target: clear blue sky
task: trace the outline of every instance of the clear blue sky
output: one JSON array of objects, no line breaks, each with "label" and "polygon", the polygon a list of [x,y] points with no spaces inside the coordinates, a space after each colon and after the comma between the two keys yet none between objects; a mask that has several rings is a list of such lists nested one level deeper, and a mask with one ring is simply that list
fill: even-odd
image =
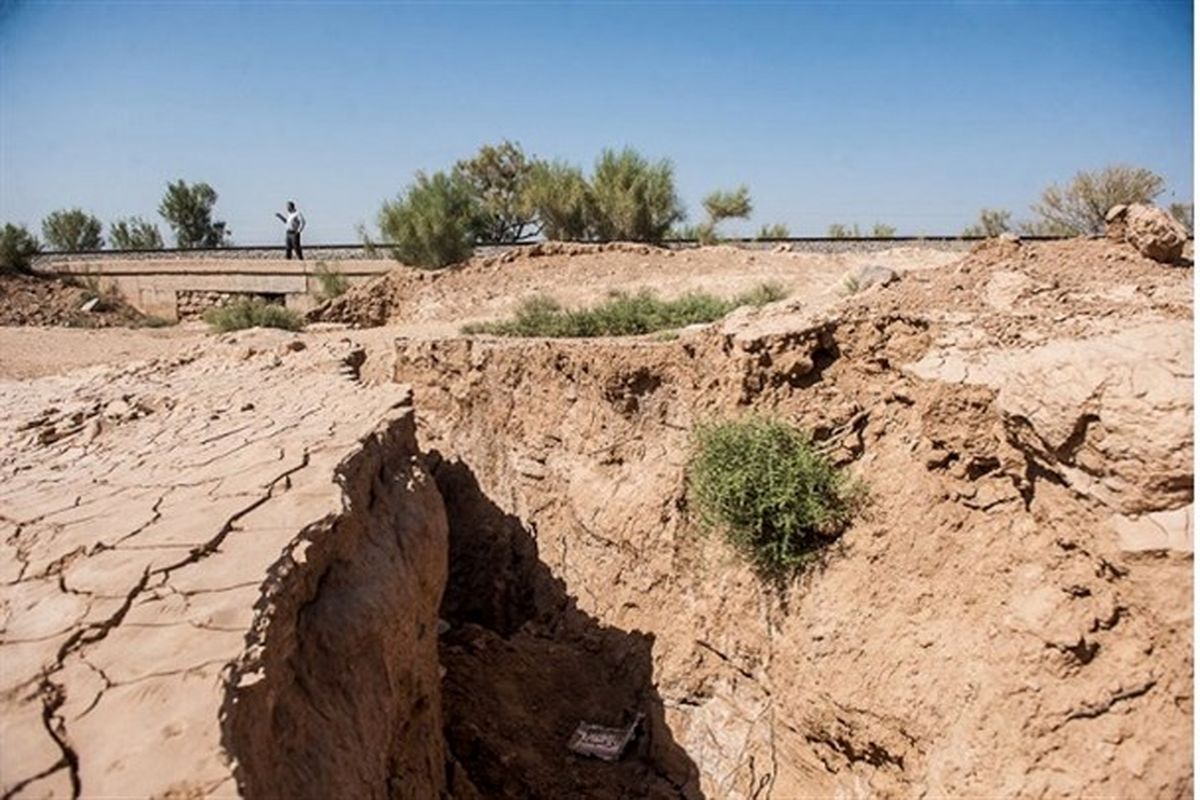
[{"label": "clear blue sky", "polygon": [[786,222],[794,234],[822,234],[830,222],[889,222],[905,233],[957,233],[983,206],[1011,208],[1020,219],[1045,184],[1116,161],[1150,167],[1168,180],[1162,201],[1191,201],[1193,189],[1193,11],[1191,2],[1022,2],[470,3],[0,2],[0,219],[37,227],[47,211],[76,204],[107,220],[132,213],[153,219],[166,182],[175,178],[212,183],[221,196],[216,207],[239,244],[276,243],[283,235],[272,215],[288,197],[296,199],[309,220],[309,242],[353,241],[356,223],[373,224],[380,202],[402,190],[416,169],[437,170],[501,137],[519,141],[528,152],[590,165],[603,146],[633,145],[649,156],[673,159],[681,195],[696,218],[700,199],[709,189],[748,184],[756,209],[745,231],[765,222]]}]

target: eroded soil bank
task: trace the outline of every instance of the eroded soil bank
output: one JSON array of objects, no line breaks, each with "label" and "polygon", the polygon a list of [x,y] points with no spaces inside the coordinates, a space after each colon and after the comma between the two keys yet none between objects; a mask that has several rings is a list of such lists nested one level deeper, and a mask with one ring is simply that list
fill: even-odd
[{"label": "eroded soil bank", "polygon": [[[4,797],[510,797],[791,798],[805,796],[1189,796],[1192,786],[1192,271],[1164,267],[1104,241],[1038,245],[990,244],[957,264],[903,272],[896,282],[845,299],[807,294],[664,340],[526,341],[402,336],[393,346],[395,383],[363,381],[389,358],[330,332],[298,335],[254,331],[182,346],[156,361],[0,384],[0,530],[2,534],[0,780]],[[821,447],[870,486],[870,503],[820,566],[783,589],[760,582],[718,537],[699,533],[683,482],[689,432],[700,419],[771,412],[813,432]],[[612,764],[570,755],[565,744],[579,721],[621,726],[641,715],[642,730],[623,759]],[[515,273],[536,283],[548,277],[532,262]]]},{"label": "eroded soil bank", "polygon": [[[563,740],[577,719],[615,723],[639,711],[653,720],[645,747],[622,768],[649,770],[646,792],[708,797],[1065,795],[1187,796],[1192,787],[1191,520],[1192,487],[1191,276],[1099,241],[1050,245],[993,245],[953,267],[915,274],[819,313],[794,300],[668,341],[399,340],[395,375],[414,386],[421,446],[467,472],[501,527],[471,524],[473,545],[451,561],[492,581],[463,594],[491,606],[448,609],[463,622],[444,645],[448,750],[497,797],[607,796],[588,765],[563,755]],[[871,504],[822,567],[781,594],[759,582],[719,540],[700,535],[689,517],[683,474],[689,431],[697,420],[752,412],[775,413],[815,432],[824,447],[871,486]],[[560,647],[569,620],[583,618],[594,643],[555,660],[533,646]],[[527,578],[534,546],[544,581]]]}]

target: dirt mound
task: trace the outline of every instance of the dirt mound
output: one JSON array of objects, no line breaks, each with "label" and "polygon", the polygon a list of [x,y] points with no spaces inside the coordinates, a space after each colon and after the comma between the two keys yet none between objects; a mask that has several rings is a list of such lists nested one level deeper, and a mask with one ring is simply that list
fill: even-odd
[{"label": "dirt mound", "polygon": [[807,303],[833,301],[841,287],[841,276],[849,270],[874,264],[901,272],[940,266],[959,258],[958,254],[915,247],[903,247],[876,253],[817,254],[751,250],[722,246],[676,251],[646,245],[543,243],[436,272],[402,268],[357,287],[310,312],[309,320],[344,323],[363,328],[391,323],[412,334],[455,335],[464,324],[507,316],[521,300],[537,294],[548,294],[567,306],[595,302],[614,290],[634,291],[647,286],[666,298],[700,290],[731,297],[766,282],[779,283],[795,297],[803,297]]},{"label": "dirt mound", "polygon": [[146,317],[114,295],[101,294],[94,308],[84,310],[87,303],[98,295],[85,287],[71,285],[58,279],[19,275],[0,275],[0,326],[61,326],[94,328],[137,325]]}]

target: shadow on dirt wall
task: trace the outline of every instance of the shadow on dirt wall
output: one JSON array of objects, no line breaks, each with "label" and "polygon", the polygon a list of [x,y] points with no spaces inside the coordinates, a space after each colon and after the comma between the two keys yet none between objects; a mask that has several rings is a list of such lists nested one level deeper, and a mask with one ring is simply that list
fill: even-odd
[{"label": "shadow on dirt wall", "polygon": [[[435,450],[427,462],[443,496],[450,525],[449,576],[440,615],[452,626],[441,638],[444,728],[449,752],[451,789],[456,798],[701,798],[696,765],[674,739],[664,721],[663,703],[652,681],[652,635],[605,626],[579,609],[563,584],[539,558],[536,541],[520,520],[491,503],[466,463],[445,461]],[[621,760],[611,763],[570,753],[566,746],[579,721],[619,727],[632,721],[639,712],[646,718]]]}]

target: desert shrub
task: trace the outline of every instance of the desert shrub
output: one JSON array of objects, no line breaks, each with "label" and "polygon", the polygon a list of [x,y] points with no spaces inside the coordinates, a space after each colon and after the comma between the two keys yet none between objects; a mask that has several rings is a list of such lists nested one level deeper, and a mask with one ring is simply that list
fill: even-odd
[{"label": "desert shrub", "polygon": [[536,215],[525,201],[527,186],[535,163],[527,158],[519,145],[506,140],[497,145],[484,145],[472,159],[459,161],[453,171],[469,184],[477,200],[476,234],[479,241],[508,243],[520,241],[538,233]]},{"label": "desert shrub", "polygon": [[213,220],[213,211],[218,195],[212,187],[203,182],[190,185],[181,179],[168,185],[158,210],[174,232],[177,246],[182,249],[209,248],[218,248],[229,244],[226,222]]},{"label": "desert shrub", "polygon": [[124,305],[124,300],[118,288],[113,284],[103,287],[98,276],[85,274],[75,276],[64,281],[77,286],[83,289],[82,298],[85,304],[95,299],[96,303],[91,310],[97,312],[116,311]]},{"label": "desert shrub", "polygon": [[384,203],[379,216],[379,227],[384,237],[390,244],[393,256],[402,263],[429,269],[437,269],[467,260],[472,255],[475,241],[478,205],[469,183],[462,177],[453,173],[437,172],[430,176],[418,171],[414,183],[393,201]]},{"label": "desert shrub", "polygon": [[1168,208],[1168,213],[1178,222],[1185,227],[1189,234],[1194,233],[1194,206],[1190,203],[1186,204],[1182,203],[1172,203]]},{"label": "desert shrub", "polygon": [[591,201],[590,188],[580,169],[564,162],[536,162],[530,171],[523,193],[523,207],[527,213],[536,217],[541,225],[541,232],[547,239],[559,241],[583,240],[589,237],[589,220],[591,216]]},{"label": "desert shrub", "polygon": [[718,224],[723,220],[736,218],[745,219],[749,217],[753,208],[747,187],[743,185],[732,191],[715,191],[706,196],[702,202],[711,222]]},{"label": "desert shrub", "polygon": [[39,242],[28,230],[24,225],[16,225],[7,222],[0,233],[0,273],[30,272],[33,257],[40,252],[41,246]]},{"label": "desert shrub", "polygon": [[790,237],[790,231],[786,224],[779,223],[774,224],[765,224],[761,226],[757,234],[756,238],[761,239],[785,239]]},{"label": "desert shrub", "polygon": [[849,523],[861,489],[815,450],[809,436],[781,421],[761,416],[739,420],[714,422],[695,427],[686,478],[689,496],[705,526],[723,531],[731,543],[751,561],[760,574],[781,578],[802,568],[824,546],[833,541]]},{"label": "desert shrub", "polygon": [[985,208],[980,211],[979,219],[976,223],[966,227],[963,231],[963,236],[976,236],[995,237],[1011,230],[1011,212],[1001,209],[993,209]]},{"label": "desert shrub", "polygon": [[42,222],[42,230],[45,241],[53,249],[59,251],[92,251],[102,249],[103,239],[101,235],[102,225],[98,219],[78,208],[53,211]]},{"label": "desert shrub", "polygon": [[893,226],[883,223],[875,223],[872,229],[871,236],[877,238],[890,238],[895,236],[897,229]]},{"label": "desert shrub", "polygon": [[240,299],[221,307],[208,310],[204,315],[204,320],[220,332],[225,332],[260,327],[297,331],[303,328],[304,320],[298,313],[278,304],[267,303],[259,299]]},{"label": "desert shrub", "polygon": [[828,226],[827,233],[827,238],[856,238],[861,237],[861,232],[857,224],[852,227],[839,223],[835,223]]},{"label": "desert shrub", "polygon": [[318,294],[322,300],[333,299],[345,293],[350,288],[349,280],[340,272],[330,267],[323,261],[318,261],[313,272],[320,287]]},{"label": "desert shrub", "polygon": [[672,164],[666,159],[652,163],[630,147],[620,151],[604,150],[597,161],[590,185],[591,211],[591,233],[596,238],[607,241],[620,240],[658,243],[663,240],[673,225],[684,218],[683,208],[675,190]]},{"label": "desert shrub", "polygon": [[1163,191],[1165,183],[1161,177],[1147,169],[1123,165],[1111,165],[1097,171],[1081,171],[1063,188],[1053,183],[1043,191],[1041,201],[1031,207],[1040,220],[1025,228],[1026,232],[1044,235],[1076,235],[1104,232],[1106,213],[1115,205],[1149,202]]},{"label": "desert shrub", "polygon": [[139,217],[132,217],[125,219],[119,219],[111,224],[109,230],[109,243],[113,248],[121,250],[146,250],[161,249],[163,245],[163,239],[157,226]]},{"label": "desert shrub", "polygon": [[486,333],[495,335],[519,337],[588,337],[638,335],[695,324],[711,322],[742,306],[760,306],[783,298],[787,294],[779,284],[767,283],[731,299],[723,299],[707,293],[690,293],[672,300],[663,300],[647,289],[636,293],[614,292],[604,301],[594,306],[575,309],[565,309],[553,299],[542,296],[530,298],[519,305],[513,318],[509,320],[463,326],[464,333]]}]

